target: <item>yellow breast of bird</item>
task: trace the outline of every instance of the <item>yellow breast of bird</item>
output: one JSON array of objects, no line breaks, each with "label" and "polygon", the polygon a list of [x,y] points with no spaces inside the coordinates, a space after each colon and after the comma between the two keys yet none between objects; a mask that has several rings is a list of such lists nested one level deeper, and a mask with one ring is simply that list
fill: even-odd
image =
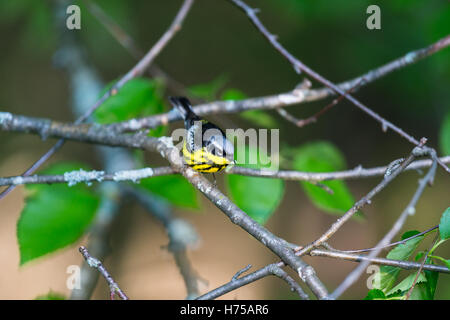
[{"label": "yellow breast of bird", "polygon": [[220,171],[224,169],[224,168],[231,163],[225,157],[221,157],[214,155],[206,150],[206,148],[202,148],[191,153],[187,148],[185,142],[182,149],[182,151],[184,160],[187,165],[191,167],[195,170],[199,172],[206,173],[212,173]]}]

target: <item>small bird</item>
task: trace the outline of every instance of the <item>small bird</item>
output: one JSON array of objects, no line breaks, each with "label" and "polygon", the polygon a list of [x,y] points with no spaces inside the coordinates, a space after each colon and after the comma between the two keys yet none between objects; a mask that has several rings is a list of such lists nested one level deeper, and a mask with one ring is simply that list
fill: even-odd
[{"label": "small bird", "polygon": [[196,115],[192,108],[191,104],[187,98],[183,97],[168,97],[171,103],[181,114],[184,120],[184,124],[187,131],[182,150],[183,158],[186,164],[195,170],[202,173],[213,173],[218,172],[224,169],[229,165],[234,163],[234,146],[226,137],[223,131],[218,127],[212,123]]}]

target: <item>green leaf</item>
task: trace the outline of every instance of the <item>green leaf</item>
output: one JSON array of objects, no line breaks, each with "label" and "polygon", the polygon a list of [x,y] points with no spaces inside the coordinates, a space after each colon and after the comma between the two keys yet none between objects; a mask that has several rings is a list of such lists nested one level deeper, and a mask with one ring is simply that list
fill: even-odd
[{"label": "green leaf", "polygon": [[[420,283],[416,284],[410,296],[409,300],[431,300],[434,298],[430,297],[428,289],[427,282],[422,282],[424,283]],[[408,293],[406,292],[403,294],[405,295]]]},{"label": "green leaf", "polygon": [[[416,276],[416,272],[413,272],[402,281],[396,286],[387,292],[386,295],[389,296],[395,294],[399,292],[403,293],[409,291],[414,281]],[[422,271],[417,280],[416,284],[422,283],[428,281]]]},{"label": "green leaf", "polygon": [[[417,279],[415,286],[410,295],[409,300],[433,300],[437,282],[438,276],[438,272],[433,272],[425,270],[425,271],[420,273]],[[417,274],[416,272],[412,272],[412,273],[396,286],[387,293],[388,297],[396,296],[400,296],[405,297],[413,284]]]},{"label": "green leaf", "polygon": [[386,299],[384,292],[378,289],[371,289],[368,293],[364,300],[382,300]]},{"label": "green leaf", "polygon": [[441,152],[445,155],[450,155],[450,112],[448,112],[444,118],[440,132],[440,138],[439,136]]},{"label": "green leaf", "polygon": [[[27,194],[25,206],[21,213],[17,227],[17,235],[20,251],[20,265],[73,243],[82,236],[90,224],[94,216],[99,203],[98,197],[86,185],[80,184],[70,187],[63,184],[56,184],[52,185],[26,185]],[[70,163],[61,163],[50,168],[41,173],[46,174],[62,174],[69,171],[80,169],[81,165]]]},{"label": "green leaf", "polygon": [[36,300],[64,300],[67,298],[62,294],[51,291],[50,292],[44,295],[37,296],[35,299]]},{"label": "green leaf", "polygon": [[[299,171],[318,172],[326,172],[342,170],[346,167],[344,158],[340,151],[335,146],[329,142],[323,141],[305,144],[296,150],[294,158],[294,168]],[[321,182],[333,191],[333,195],[321,188],[308,182],[300,182],[307,195],[318,208],[330,213],[341,214],[349,210],[355,202],[351,193],[343,181],[335,180],[333,181],[325,181]]]},{"label": "green leaf", "polygon": [[225,75],[221,75],[212,81],[203,84],[199,84],[192,86],[188,88],[189,93],[199,98],[204,99],[209,101],[212,100],[217,99],[219,92],[224,86],[228,80],[228,77]]},{"label": "green leaf", "polygon": [[450,238],[450,207],[444,211],[444,212],[441,217],[439,228],[440,236],[442,240],[446,240],[446,239]]},{"label": "green leaf", "polygon": [[[396,267],[388,266],[380,266],[380,271],[376,274],[373,282],[374,288],[379,289],[386,293],[391,289],[396,280],[401,269]],[[420,243],[424,238],[424,236],[419,236],[419,237],[409,240],[405,243],[398,245],[388,253],[387,258],[395,260],[407,260],[412,254],[416,249]],[[410,232],[406,232],[403,236],[403,240],[415,234],[420,233],[417,231]]]},{"label": "green leaf", "polygon": [[[158,82],[142,78],[136,78],[129,81],[119,90],[117,94],[106,100],[102,105],[102,107],[97,109],[94,114],[96,122],[103,124],[123,121],[138,117],[148,116],[160,113],[164,111],[164,106],[162,96],[162,88]],[[155,136],[159,136],[163,134],[166,127],[161,126],[150,131],[150,135]],[[107,85],[100,95],[101,96],[113,86],[115,82]]]},{"label": "green leaf", "polygon": [[158,195],[167,200],[171,203],[176,206],[194,209],[199,208],[199,205],[196,192],[193,186],[183,177],[179,175],[168,175],[166,176],[151,177],[146,179],[142,179],[138,187],[157,195]]},{"label": "green leaf", "polygon": [[[274,212],[280,203],[284,193],[284,181],[280,179],[276,179],[259,177],[254,177],[235,175],[230,174],[226,176],[226,180],[231,198],[236,204],[240,208],[248,214],[252,218],[261,224],[265,224]],[[263,167],[263,163],[268,163],[267,158],[267,154],[247,146],[244,151],[245,155],[246,163],[240,165],[251,168],[259,168]],[[257,163],[249,163],[248,159],[257,159]],[[240,160],[241,156],[237,154],[239,150],[236,150],[235,157]]]}]

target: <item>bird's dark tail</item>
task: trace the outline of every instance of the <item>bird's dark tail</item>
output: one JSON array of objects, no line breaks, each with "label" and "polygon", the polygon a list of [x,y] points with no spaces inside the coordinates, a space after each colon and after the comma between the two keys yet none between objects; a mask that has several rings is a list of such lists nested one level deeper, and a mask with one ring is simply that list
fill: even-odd
[{"label": "bird's dark tail", "polygon": [[187,98],[183,97],[169,97],[169,99],[172,105],[180,112],[182,116],[185,121],[189,121],[200,120],[200,119],[195,113],[192,108],[190,101]]}]

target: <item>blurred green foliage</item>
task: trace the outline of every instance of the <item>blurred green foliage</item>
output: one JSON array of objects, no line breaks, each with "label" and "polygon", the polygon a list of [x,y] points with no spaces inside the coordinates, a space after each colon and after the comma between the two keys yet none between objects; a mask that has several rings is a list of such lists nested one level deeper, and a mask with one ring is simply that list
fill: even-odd
[{"label": "blurred green foliage", "polygon": [[196,191],[192,185],[183,177],[179,175],[167,175],[169,176],[150,177],[152,178],[142,179],[138,187],[142,189],[162,197],[174,205],[177,206],[190,209],[199,209],[199,204]]},{"label": "blurred green foliage", "polygon": [[[104,124],[123,121],[139,117],[143,117],[162,113],[165,109],[162,95],[164,90],[161,84],[154,80],[150,80],[143,78],[136,78],[127,82],[117,93],[106,100],[100,108],[96,109],[93,116],[98,123]],[[166,126],[161,126],[150,130],[150,136],[159,136],[163,135],[167,128]],[[106,92],[111,89],[115,82],[106,86],[104,90],[100,93],[99,98]]]}]

